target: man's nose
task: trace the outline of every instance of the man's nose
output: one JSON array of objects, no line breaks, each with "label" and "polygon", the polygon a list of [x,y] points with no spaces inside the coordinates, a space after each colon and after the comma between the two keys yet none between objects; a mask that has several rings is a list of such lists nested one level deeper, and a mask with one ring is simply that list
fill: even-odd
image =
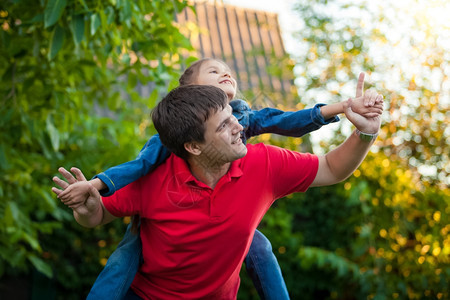
[{"label": "man's nose", "polygon": [[242,131],[243,131],[243,127],[238,121],[236,117],[232,116],[233,126],[234,124],[233,130],[233,134],[236,134]]}]

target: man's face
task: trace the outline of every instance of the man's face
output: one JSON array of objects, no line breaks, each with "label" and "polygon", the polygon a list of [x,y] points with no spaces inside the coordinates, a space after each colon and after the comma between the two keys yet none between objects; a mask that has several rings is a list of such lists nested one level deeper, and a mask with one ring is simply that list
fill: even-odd
[{"label": "man's face", "polygon": [[242,143],[241,134],[243,128],[232,114],[232,109],[230,105],[227,105],[224,109],[217,112],[209,117],[205,124],[205,142],[200,145],[202,150],[203,158],[208,159],[207,164],[221,164],[228,163],[243,157],[247,152],[246,146]]},{"label": "man's face", "polygon": [[210,60],[203,62],[199,69],[196,81],[193,83],[200,85],[211,85],[219,88],[223,90],[227,95],[230,102],[235,96],[236,92],[236,80],[231,76],[231,72],[229,68],[221,62],[214,60]]}]

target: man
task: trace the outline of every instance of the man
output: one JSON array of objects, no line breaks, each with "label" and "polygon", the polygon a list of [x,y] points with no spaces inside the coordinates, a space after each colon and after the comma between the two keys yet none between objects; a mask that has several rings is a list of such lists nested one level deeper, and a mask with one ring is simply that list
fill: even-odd
[{"label": "man", "polygon": [[[359,165],[367,153],[380,127],[380,118],[367,119],[352,112],[348,103],[344,104],[347,117],[358,129],[341,145],[324,156],[302,154],[263,144],[245,146],[241,140],[242,127],[233,116],[225,94],[222,90],[211,86],[192,86],[178,87],[168,94],[153,111],[152,118],[163,144],[173,153],[168,160],[152,173],[127,186],[110,197],[100,198],[98,191],[89,184],[79,170],[75,170],[78,182],[61,170],[70,183],[85,186],[89,194],[85,203],[73,208],[75,220],[83,226],[92,227],[109,222],[116,217],[139,214],[141,218],[141,236],[144,261],[132,284],[132,292],[145,299],[234,299],[239,286],[239,271],[255,230],[264,214],[275,200],[294,192],[303,192],[310,186],[331,185],[346,179]],[[65,190],[69,184],[55,177],[54,181]],[[378,98],[377,93],[366,93],[365,97]],[[56,194],[63,192],[54,188]]]}]

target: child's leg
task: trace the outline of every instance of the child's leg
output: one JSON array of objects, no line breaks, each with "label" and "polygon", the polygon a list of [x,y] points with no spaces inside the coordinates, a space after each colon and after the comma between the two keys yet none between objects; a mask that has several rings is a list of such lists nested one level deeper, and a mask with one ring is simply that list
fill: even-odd
[{"label": "child's leg", "polygon": [[142,298],[140,297],[130,288],[122,300],[142,300]]},{"label": "child's leg", "polygon": [[128,227],[124,237],[119,244],[117,249],[110,256],[104,268],[96,280],[86,300],[106,299],[111,300],[122,299],[129,289],[134,278],[138,270],[140,264],[142,253],[142,246],[139,233],[135,234],[131,233],[131,223]]},{"label": "child's leg", "polygon": [[246,269],[253,282],[254,285],[261,299],[289,299],[288,292],[279,266],[277,260],[272,251],[272,247],[270,242],[260,231],[256,230],[253,239],[252,243],[245,261]]}]

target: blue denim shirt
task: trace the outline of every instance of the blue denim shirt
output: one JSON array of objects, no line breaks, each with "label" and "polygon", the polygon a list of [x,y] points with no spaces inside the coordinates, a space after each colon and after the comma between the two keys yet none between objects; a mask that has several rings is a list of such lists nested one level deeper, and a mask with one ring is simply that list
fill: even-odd
[{"label": "blue denim shirt", "polygon": [[[244,144],[251,137],[266,133],[272,133],[286,136],[299,137],[316,130],[329,123],[339,121],[338,116],[325,120],[320,112],[320,107],[325,104],[316,104],[314,108],[295,111],[289,111],[285,112],[274,108],[265,108],[257,111],[250,109],[249,105],[244,101],[239,99],[229,102],[233,110],[233,114],[244,128],[243,140]],[[140,178],[152,171],[169,157],[170,153],[162,144],[157,133],[146,143],[135,160],[127,162],[111,168],[95,176],[104,182],[107,187],[107,189],[101,191],[102,196],[109,196],[115,193],[119,189]]]}]

